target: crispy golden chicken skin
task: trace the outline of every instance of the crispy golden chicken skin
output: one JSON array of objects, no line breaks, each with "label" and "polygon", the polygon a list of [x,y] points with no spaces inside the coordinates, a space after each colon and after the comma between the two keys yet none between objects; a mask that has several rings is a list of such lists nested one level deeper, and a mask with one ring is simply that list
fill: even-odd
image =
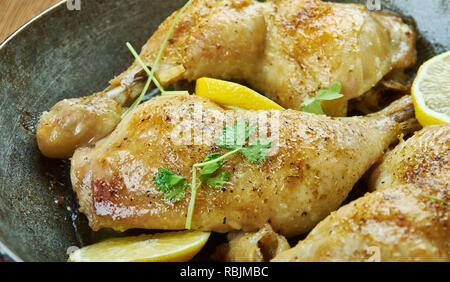
[{"label": "crispy golden chicken skin", "polygon": [[[314,96],[320,89],[338,81],[343,84],[344,99],[330,102],[324,105],[327,115],[344,115],[346,111],[346,101],[361,95],[373,87],[388,73],[394,69],[403,69],[416,64],[415,32],[397,17],[389,15],[368,12],[365,5],[329,3],[313,0],[289,0],[260,2],[254,1],[197,1],[187,10],[177,27],[161,62],[164,68],[172,68],[181,64],[186,71],[177,78],[191,81],[204,76],[226,79],[244,80],[256,89],[286,108],[300,110],[303,101]],[[141,55],[149,64],[154,61],[162,41],[174,19],[175,14],[166,20],[144,46]],[[132,81],[140,66],[135,62],[128,70],[110,83],[114,85],[122,85],[122,81]]]},{"label": "crispy golden chicken skin", "polygon": [[299,243],[296,247],[277,256],[274,261],[363,261],[378,255],[378,261],[450,261],[450,208],[439,200],[450,203],[450,191],[449,187],[450,173],[449,157],[450,139],[450,124],[426,127],[388,153],[382,162],[372,175],[372,186],[376,191],[341,208],[316,226],[307,238]]},{"label": "crispy golden chicken skin", "polygon": [[[212,189],[204,185],[198,190],[192,228],[198,230],[225,232],[236,230],[257,231],[269,222],[274,230],[288,236],[300,234],[309,230],[332,211],[338,208],[359,178],[383,155],[384,151],[397,137],[401,126],[390,117],[360,117],[339,119],[289,110],[283,111],[227,111],[207,99],[193,95],[173,97],[157,97],[141,105],[124,119],[110,135],[96,143],[95,147],[85,147],[77,149],[71,161],[71,177],[73,188],[78,196],[81,211],[87,215],[91,227],[95,230],[107,227],[119,230],[134,228],[161,229],[184,229],[190,194],[186,193],[185,199],[176,203],[163,199],[152,180],[159,168],[165,168],[191,181],[192,166],[202,161],[208,154],[225,151],[216,146],[216,141],[224,126],[219,117],[224,116],[223,120],[228,126],[239,120],[260,118],[260,131],[266,123],[279,124],[266,130],[274,143],[272,153],[264,162],[257,164],[251,163],[238,153],[227,159],[223,169],[231,174],[227,184],[221,189]],[[194,132],[198,134],[188,135],[182,133]]]},{"label": "crispy golden chicken skin", "polygon": [[339,209],[317,225],[305,240],[299,242],[297,246],[278,255],[273,261],[279,262],[294,261],[382,261],[386,262],[427,261],[450,261],[450,246],[449,242],[450,234],[450,208],[438,201],[422,196],[427,195],[443,198],[450,199],[450,191],[442,187],[425,185],[421,187],[409,183],[409,185],[387,186],[363,197]]},{"label": "crispy golden chicken skin", "polygon": [[449,190],[450,180],[450,124],[440,125],[428,126],[418,132],[411,138],[407,141],[400,144],[385,156],[383,162],[375,169],[370,178],[370,187],[373,189],[379,189],[385,186],[391,186],[401,184],[411,184],[444,187]]},{"label": "crispy golden chicken skin", "polygon": [[121,120],[121,113],[125,111],[120,105],[113,100],[99,95],[93,95],[85,98],[71,99],[66,99],[58,103],[53,107],[51,112],[44,112],[41,117],[37,132],[37,139],[39,148],[46,157],[53,158],[67,158],[71,157],[75,148],[82,146],[92,145],[99,140],[112,132],[117,125]]},{"label": "crispy golden chicken skin", "polygon": [[[368,12],[364,5],[331,3],[314,0],[286,0],[261,2],[248,0],[196,0],[183,14],[163,55],[155,76],[166,86],[180,80],[193,81],[203,76],[233,80],[245,81],[252,87],[287,108],[300,110],[302,102],[315,95],[318,90],[337,82],[342,82],[344,98],[322,103],[327,115],[338,116],[346,115],[347,100],[360,96],[378,83],[385,75],[393,70],[401,70],[413,65],[416,61],[415,32],[398,17],[385,14]],[[111,125],[119,122],[113,115],[119,115],[136,97],[142,88],[145,76],[141,68],[135,61],[128,70],[112,80],[108,89],[94,95],[106,99],[108,104],[112,101],[118,103],[116,107],[110,106],[107,111],[98,111],[94,108],[85,106],[91,99],[72,99],[68,102],[60,102],[50,112],[43,114],[37,133],[39,147],[43,154],[49,157],[60,158],[69,158],[77,147],[93,143],[113,130]],[[142,49],[141,56],[147,65],[151,66],[167,32],[175,17],[175,13],[164,21]]]}]

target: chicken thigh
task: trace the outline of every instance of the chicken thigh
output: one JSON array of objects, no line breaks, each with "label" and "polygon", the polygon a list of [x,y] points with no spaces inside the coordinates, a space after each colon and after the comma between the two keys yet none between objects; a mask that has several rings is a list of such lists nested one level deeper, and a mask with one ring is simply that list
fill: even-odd
[{"label": "chicken thigh", "polygon": [[[182,80],[193,81],[204,76],[223,79],[245,81],[252,87],[287,108],[300,110],[302,102],[315,95],[318,90],[337,82],[342,82],[344,98],[334,101],[323,101],[324,110],[328,115],[339,116],[345,115],[348,100],[361,95],[377,84],[385,75],[393,70],[401,70],[413,65],[416,61],[415,34],[411,27],[403,23],[400,18],[385,14],[368,12],[364,5],[332,3],[315,0],[288,0],[259,2],[255,0],[195,0],[182,16],[164,52],[155,74],[163,86]],[[42,115],[37,134],[39,148],[45,156],[56,158],[68,158],[77,147],[92,144],[110,133],[120,120],[119,115],[131,104],[142,89],[146,77],[140,65],[134,62],[127,71],[110,81],[110,88],[91,97],[60,102],[50,111]],[[146,64],[151,67],[166,34],[175,17],[175,13],[165,20],[144,46],[140,55]],[[97,109],[93,103],[101,103],[101,109]]]},{"label": "chicken thigh", "polygon": [[223,169],[232,174],[223,189],[213,189],[203,185],[198,191],[191,229],[209,231],[226,232],[234,230],[257,231],[269,222],[274,230],[288,236],[298,235],[309,230],[332,211],[338,208],[354,185],[366,171],[379,159],[390,144],[397,139],[401,131],[400,125],[395,121],[400,115],[381,117],[334,118],[290,110],[252,111],[235,111],[225,110],[209,100],[195,95],[170,97],[157,97],[141,105],[124,119],[110,135],[96,143],[95,147],[84,147],[77,149],[71,161],[71,177],[73,188],[78,196],[81,211],[87,215],[91,226],[95,231],[105,227],[122,230],[133,228],[160,229],[184,229],[190,196],[188,192],[183,200],[175,203],[163,198],[152,179],[158,172],[158,168],[166,168],[191,182],[192,166],[203,161],[208,154],[217,152],[224,153],[224,149],[217,147],[217,139],[226,124],[230,125],[239,120],[258,118],[259,132],[264,132],[273,142],[271,153],[264,162],[257,164],[250,163],[240,153],[226,159]]},{"label": "chicken thigh", "polygon": [[341,208],[316,226],[306,239],[298,243],[296,247],[277,256],[273,261],[363,261],[378,256],[377,261],[450,261],[450,198],[449,182],[450,178],[449,152],[450,144],[450,125],[428,126],[407,141],[403,142],[388,154],[372,176],[372,186],[378,190]]},{"label": "chicken thigh", "polygon": [[379,189],[385,186],[408,184],[435,186],[443,187],[449,190],[450,180],[450,124],[440,125],[428,126],[418,132],[411,138],[407,141],[400,144],[385,156],[383,161],[374,171],[371,175],[369,184],[372,189]]},{"label": "chicken thigh", "polygon": [[450,191],[440,186],[425,185],[420,187],[413,184],[407,185],[387,186],[363,197],[339,209],[317,225],[305,240],[299,242],[297,246],[276,256],[273,261],[279,262],[344,261],[381,261],[385,262],[428,261],[440,262],[445,261],[450,261],[450,246],[449,242],[450,234],[450,208],[442,203],[424,196],[425,195],[450,199]]}]

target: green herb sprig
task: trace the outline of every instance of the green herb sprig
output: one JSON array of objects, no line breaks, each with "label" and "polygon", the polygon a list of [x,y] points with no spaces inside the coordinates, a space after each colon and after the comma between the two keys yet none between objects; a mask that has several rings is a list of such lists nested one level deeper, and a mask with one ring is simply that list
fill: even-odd
[{"label": "green herb sprig", "polygon": [[[230,151],[224,154],[214,153],[207,155],[201,163],[194,164],[192,168],[191,195],[186,221],[185,228],[190,230],[196,200],[197,190],[204,184],[214,189],[219,189],[225,186],[230,176],[229,172],[220,170],[224,165],[224,160],[239,152],[240,154],[250,162],[256,164],[263,162],[267,157],[268,152],[272,146],[272,142],[266,138],[258,138],[255,145],[251,145],[245,146],[253,132],[257,130],[257,123],[251,123],[247,120],[236,120],[233,127],[226,126],[217,141],[219,147]],[[180,201],[184,199],[186,186],[188,186],[186,178],[175,174],[171,172],[166,168],[160,168],[153,179],[156,189],[163,192],[163,198],[176,202]],[[197,174],[199,167],[201,169],[197,180]]]},{"label": "green herb sprig", "polygon": [[237,120],[232,127],[226,126],[218,140],[218,146],[225,149],[232,150],[238,150],[246,159],[252,163],[256,164],[265,160],[267,155],[268,150],[272,147],[272,142],[266,138],[260,138],[256,140],[256,144],[245,147],[243,146],[247,141],[252,133],[257,129],[256,123],[251,123],[247,120]]},{"label": "green herb sprig", "polygon": [[[202,163],[198,163],[193,165],[192,173],[191,196],[186,222],[185,228],[190,230],[195,203],[197,191],[200,186],[204,183],[215,189],[222,188],[226,183],[230,175],[228,172],[218,172],[216,176],[213,177],[214,173],[218,171],[223,165],[223,161],[227,158],[237,153],[241,153],[246,159],[252,163],[257,164],[264,161],[267,157],[267,153],[272,146],[272,142],[265,138],[258,138],[255,145],[250,145],[246,147],[244,145],[248,140],[250,136],[257,128],[256,123],[249,123],[248,119],[244,120],[236,120],[232,128],[227,126],[226,125],[216,144],[221,148],[231,150],[231,151],[223,155],[216,153],[208,155]],[[198,168],[202,168],[199,178],[201,183],[196,184],[196,176]]]},{"label": "green herb sprig", "polygon": [[170,171],[166,168],[159,168],[158,173],[153,177],[153,181],[156,185],[156,189],[163,192],[163,198],[170,200],[175,203],[184,199],[186,186],[188,186],[186,178],[175,174]]},{"label": "green herb sprig", "polygon": [[189,95],[189,91],[168,91],[164,90],[160,84],[154,76],[154,73],[158,66],[163,53],[172,34],[175,28],[175,27],[184,11],[191,5],[194,0],[189,0],[181,9],[175,18],[165,37],[161,46],[158,52],[155,60],[150,71],[146,65],[129,42],[126,43],[126,45],[137,61],[147,74],[148,78],[146,83],[141,93],[131,106],[123,113],[121,117],[123,118],[131,112],[140,104],[148,89],[152,81],[153,81],[155,85],[160,91],[162,95]]},{"label": "green herb sprig", "polygon": [[338,82],[332,84],[330,88],[326,88],[319,90],[316,96],[312,98],[308,99],[302,103],[302,111],[310,113],[321,114],[323,115],[324,113],[321,105],[321,101],[329,101],[338,99],[343,97],[344,95],[340,93],[342,89],[342,84]]},{"label": "green herb sprig", "polygon": [[211,162],[209,165],[205,165],[200,172],[199,176],[200,182],[206,184],[212,188],[217,189],[222,188],[226,183],[230,175],[230,173],[223,171],[216,173],[219,169],[223,167],[224,163],[223,160],[216,160],[222,156],[222,155],[218,153],[214,153],[209,155],[204,159],[202,163],[206,163]]},{"label": "green herb sprig", "polygon": [[443,204],[448,207],[450,207],[450,204],[445,201],[444,200],[437,197],[432,196],[423,194],[419,195],[425,198],[428,198],[442,203]]}]

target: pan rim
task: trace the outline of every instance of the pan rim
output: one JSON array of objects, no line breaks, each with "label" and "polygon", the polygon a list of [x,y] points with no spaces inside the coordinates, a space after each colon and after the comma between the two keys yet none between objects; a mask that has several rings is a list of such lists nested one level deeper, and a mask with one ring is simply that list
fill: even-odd
[{"label": "pan rim", "polygon": [[0,49],[1,49],[11,40],[18,34],[23,30],[26,28],[35,21],[37,20],[51,11],[55,9],[61,5],[67,2],[67,0],[62,0],[60,1],[49,8],[45,10],[24,24],[11,34],[2,42],[0,44]]},{"label": "pan rim", "polygon": [[13,261],[18,262],[23,262],[23,260],[17,255],[12,251],[1,241],[0,242],[0,250],[5,254],[10,257]]},{"label": "pan rim", "polygon": [[[61,5],[67,2],[67,0],[61,0],[52,6],[42,12],[28,21],[7,37],[4,41],[0,43],[0,49],[1,49],[10,41],[22,31],[25,29],[34,22],[55,9]],[[0,240],[0,250],[9,257],[16,262],[23,262],[23,260],[16,254],[10,249],[7,246],[7,245]]]}]

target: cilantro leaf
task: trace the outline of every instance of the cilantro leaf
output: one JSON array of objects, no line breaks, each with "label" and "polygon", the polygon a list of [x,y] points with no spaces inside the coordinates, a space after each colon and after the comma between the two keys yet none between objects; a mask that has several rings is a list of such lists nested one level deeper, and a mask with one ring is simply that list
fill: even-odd
[{"label": "cilantro leaf", "polygon": [[248,119],[244,120],[236,120],[234,124],[233,128],[226,126],[224,130],[218,140],[218,146],[225,149],[231,150],[235,150],[240,149],[239,151],[246,159],[255,164],[264,161],[267,157],[267,151],[271,148],[272,144],[267,138],[257,140],[257,144],[244,147],[244,145],[248,140],[251,134],[257,130],[257,123],[249,123]]},{"label": "cilantro leaf", "polygon": [[[232,150],[224,154],[215,153],[207,155],[202,163],[193,164],[192,175],[192,180],[191,187],[192,191],[185,225],[186,229],[190,230],[196,199],[197,190],[203,182],[214,189],[222,188],[227,182],[230,176],[230,173],[218,170],[223,167],[225,159],[239,152],[249,161],[256,164],[263,161],[267,158],[267,152],[272,146],[272,142],[266,138],[261,138],[257,140],[257,144],[244,147],[244,145],[248,140],[251,134],[257,130],[257,123],[251,123],[247,120],[236,120],[233,127],[226,126],[217,140],[217,145],[221,148]],[[198,167],[202,167],[199,176],[200,184],[196,185],[196,172]]]},{"label": "cilantro leaf", "polygon": [[322,101],[329,101],[338,99],[344,96],[342,94],[326,91],[325,92],[319,93],[317,97],[317,100]]},{"label": "cilantro leaf", "polygon": [[176,202],[181,201],[184,197],[186,187],[188,186],[187,181],[185,178],[175,174],[171,172],[166,168],[159,168],[157,174],[153,177],[153,181],[156,186],[156,189],[163,192],[163,198],[170,200],[175,203]]},{"label": "cilantro leaf", "polygon": [[186,179],[184,182],[186,185],[176,185],[172,187],[168,190],[164,192],[163,198],[166,199],[170,200],[174,203],[178,202],[184,199],[185,194],[185,190],[187,186],[187,184]]},{"label": "cilantro leaf", "polygon": [[218,189],[222,188],[226,183],[228,180],[230,176],[230,173],[225,171],[219,171],[215,177],[210,176],[205,179],[204,183],[205,183],[211,187],[211,188]]},{"label": "cilantro leaf", "polygon": [[273,144],[269,139],[265,138],[259,138],[256,144],[255,145],[251,145],[247,147],[244,147],[240,152],[247,160],[254,164],[257,164],[264,161],[267,157],[269,151]]},{"label": "cilantro leaf", "polygon": [[304,112],[320,114],[323,115],[324,113],[320,103],[320,101],[315,98],[313,98],[306,100],[302,105],[302,106],[301,110]]},{"label": "cilantro leaf", "polygon": [[332,92],[340,94],[339,93],[341,92],[342,88],[342,84],[340,82],[336,82],[332,84],[329,90]]},{"label": "cilantro leaf", "polygon": [[[200,172],[199,179],[204,183],[206,183],[206,180],[215,172],[223,166],[223,160],[219,160],[221,161],[214,162],[204,166]],[[203,163],[209,162],[218,158],[222,156],[222,155],[218,153],[208,155],[202,162]]]},{"label": "cilantro leaf", "polygon": [[[230,175],[228,172],[218,172],[217,176],[213,177],[212,175],[223,166],[224,163],[223,160],[218,160],[220,161],[214,162],[204,166],[200,172],[199,178],[201,182],[206,184],[215,189],[222,188],[226,183]],[[214,153],[209,155],[204,159],[203,163],[209,162],[218,158],[222,157],[222,155],[218,153]]]},{"label": "cilantro leaf", "polygon": [[329,87],[331,88],[326,88],[319,90],[314,98],[311,98],[304,101],[302,105],[302,111],[312,113],[320,114],[324,114],[323,110],[321,106],[321,101],[329,101],[338,99],[343,97],[344,95],[340,94],[340,93],[342,89],[342,84],[338,82],[336,82]]},{"label": "cilantro leaf", "polygon": [[257,127],[257,123],[250,123],[248,119],[244,120],[236,120],[232,128],[228,126],[225,126],[224,130],[219,138],[217,143],[219,147],[226,149],[233,150],[242,147],[249,138],[252,133],[256,131]]}]

